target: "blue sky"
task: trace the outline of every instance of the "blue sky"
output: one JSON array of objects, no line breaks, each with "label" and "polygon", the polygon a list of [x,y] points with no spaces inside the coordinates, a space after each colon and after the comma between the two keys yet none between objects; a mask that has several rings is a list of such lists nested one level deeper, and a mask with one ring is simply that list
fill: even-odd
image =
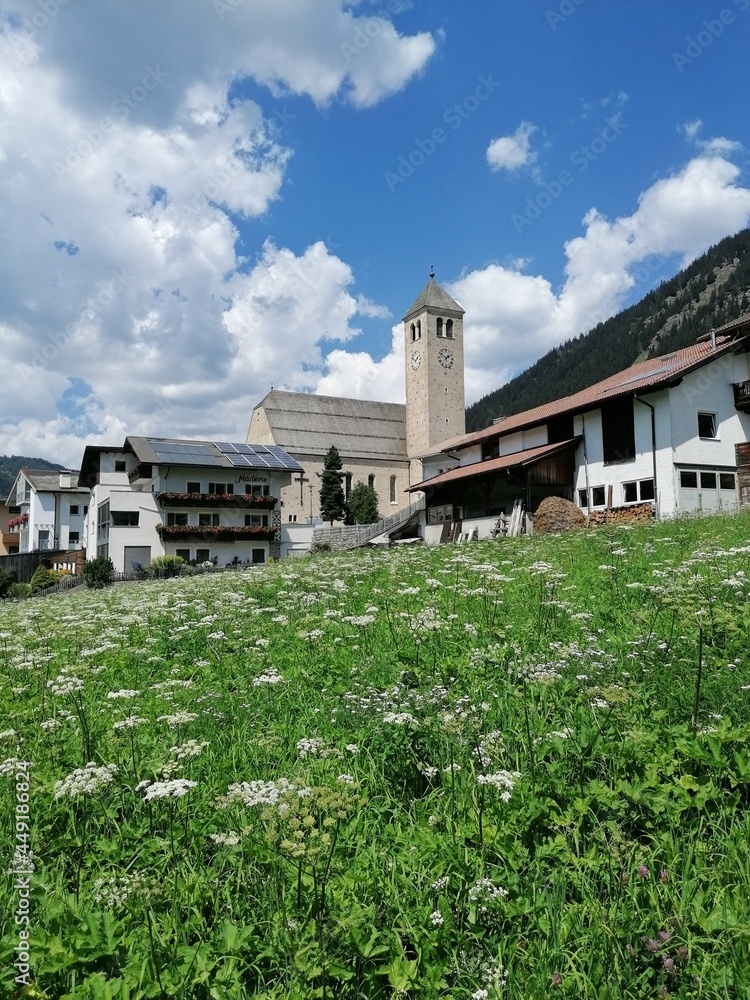
[{"label": "blue sky", "polygon": [[591,0],[376,0],[208,0],[24,2],[1,0],[0,22],[0,244],[6,262],[0,280],[0,338],[4,374],[0,400],[0,451],[33,454],[77,465],[85,443],[119,443],[127,432],[244,440],[252,408],[271,386],[386,400],[403,400],[401,317],[434,268],[438,279],[464,307],[468,402],[496,388],[554,346],[623,308],[718,240],[750,223],[750,146],[747,72],[750,0],[608,3]]}]

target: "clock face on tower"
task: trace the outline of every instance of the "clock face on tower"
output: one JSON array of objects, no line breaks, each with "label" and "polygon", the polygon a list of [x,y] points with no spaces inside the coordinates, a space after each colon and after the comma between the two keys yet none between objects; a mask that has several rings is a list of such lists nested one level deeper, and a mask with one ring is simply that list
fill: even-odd
[{"label": "clock face on tower", "polygon": [[412,369],[416,371],[419,367],[421,362],[421,357],[419,351],[414,351],[411,356],[411,365]]},{"label": "clock face on tower", "polygon": [[453,366],[454,360],[453,354],[450,350],[442,349],[438,355],[438,359],[441,365],[445,368],[449,368]]}]

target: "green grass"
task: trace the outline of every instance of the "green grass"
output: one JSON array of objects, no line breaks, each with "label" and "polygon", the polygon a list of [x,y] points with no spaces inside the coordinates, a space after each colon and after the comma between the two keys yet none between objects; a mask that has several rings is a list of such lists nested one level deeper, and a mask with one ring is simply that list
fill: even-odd
[{"label": "green grass", "polygon": [[[29,895],[30,986],[14,983],[18,901],[13,873],[0,881],[1,994],[66,999],[176,997],[192,1000],[427,997],[478,998],[737,998],[750,995],[750,580],[750,516],[740,515],[557,537],[313,557],[242,573],[148,582],[0,607],[0,837],[3,871],[21,866],[13,851],[17,803],[14,759],[29,761],[30,844],[35,868]],[[75,795],[75,771],[90,763],[100,770]]]}]

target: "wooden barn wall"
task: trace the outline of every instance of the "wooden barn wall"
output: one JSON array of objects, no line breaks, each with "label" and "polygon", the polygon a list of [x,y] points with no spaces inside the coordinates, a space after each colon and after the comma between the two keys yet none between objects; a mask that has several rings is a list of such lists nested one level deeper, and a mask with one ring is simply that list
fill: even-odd
[{"label": "wooden barn wall", "polygon": [[750,505],[750,442],[736,444],[736,461],[738,473],[739,499],[740,504],[744,506]]}]

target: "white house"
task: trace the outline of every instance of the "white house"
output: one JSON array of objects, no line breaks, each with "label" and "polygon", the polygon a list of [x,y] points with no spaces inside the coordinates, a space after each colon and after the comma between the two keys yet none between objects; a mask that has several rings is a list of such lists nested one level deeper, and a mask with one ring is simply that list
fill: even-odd
[{"label": "white house", "polygon": [[84,521],[89,501],[89,490],[79,484],[79,472],[66,470],[61,471],[21,469],[7,498],[7,505],[20,511],[8,520],[8,531],[19,535],[18,552],[51,551],[67,551],[83,548]]},{"label": "white house", "polygon": [[278,447],[225,442],[197,441],[128,436],[122,446],[89,446],[85,449],[79,481],[91,489],[85,536],[88,559],[100,555],[109,556],[117,571],[129,571],[135,567],[149,565],[155,556],[176,555],[188,562],[259,563],[281,554],[279,494],[302,467]]},{"label": "white house", "polygon": [[[480,537],[489,535],[499,514],[508,513],[518,498],[532,513],[545,496],[556,495],[575,501],[584,512],[651,503],[661,519],[687,512],[736,509],[741,496],[738,475],[750,474],[750,313],[704,336],[693,346],[634,365],[582,391],[498,421],[484,430],[453,438],[423,457],[424,480],[410,489],[425,492],[426,506],[422,531],[427,542],[455,536],[458,521],[463,533],[477,527]],[[450,462],[455,467],[430,475]]]}]

